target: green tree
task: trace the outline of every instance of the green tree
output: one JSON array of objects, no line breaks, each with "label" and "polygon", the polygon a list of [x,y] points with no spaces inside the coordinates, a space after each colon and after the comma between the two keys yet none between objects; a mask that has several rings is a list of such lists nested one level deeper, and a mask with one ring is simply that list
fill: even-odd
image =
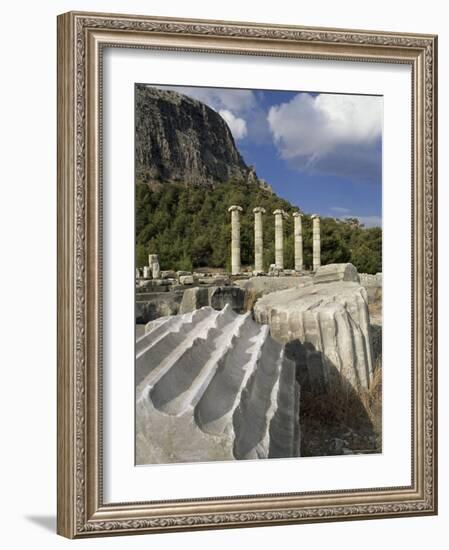
[{"label": "green tree", "polygon": [[[231,229],[229,206],[238,203],[243,209],[241,216],[241,252],[242,266],[254,266],[254,207],[261,206],[267,211],[263,218],[264,242],[264,262],[266,271],[275,260],[274,241],[274,220],[273,211],[280,208],[290,214],[284,222],[284,264],[286,268],[294,268],[293,223],[292,213],[298,208],[268,190],[261,189],[256,182],[239,181],[234,179],[226,183],[204,186],[188,186],[178,183],[163,183],[151,186],[141,183],[136,184],[136,261],[138,266],[145,265],[149,253],[159,253],[162,268],[190,270],[200,266],[219,267],[230,270],[230,251]],[[382,270],[382,228],[364,228],[355,217],[344,220],[321,217],[321,242],[322,264],[351,261],[360,272],[374,273]],[[302,214],[304,268],[312,269],[312,223],[310,215]]]},{"label": "green tree", "polygon": [[192,271],[193,269],[193,265],[190,256],[185,253],[184,253],[178,262],[177,265],[178,270],[183,271]]},{"label": "green tree", "polygon": [[136,247],[136,267],[144,267],[142,266],[148,265],[148,257],[147,252],[145,246],[137,242]]}]

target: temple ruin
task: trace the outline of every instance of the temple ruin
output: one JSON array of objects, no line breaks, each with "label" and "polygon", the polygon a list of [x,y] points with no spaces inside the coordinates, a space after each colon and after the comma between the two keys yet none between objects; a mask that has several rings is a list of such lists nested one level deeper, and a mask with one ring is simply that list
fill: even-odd
[{"label": "temple ruin", "polygon": [[315,214],[312,216],[313,224],[313,271],[316,271],[321,265],[321,254],[320,231],[320,217]]},{"label": "temple ruin", "polygon": [[254,269],[256,274],[264,272],[263,265],[263,230],[262,215],[266,212],[264,208],[260,207],[257,207],[253,209],[254,217],[254,238],[255,260],[255,267]]},{"label": "temple ruin", "polygon": [[293,212],[294,224],[294,244],[295,266],[295,271],[301,272],[303,269],[303,249],[302,226],[302,214],[299,212]]},{"label": "temple ruin", "polygon": [[[231,214],[231,271],[232,275],[237,275],[241,273],[241,262],[240,251],[241,247],[240,238],[240,215],[243,210],[239,205],[232,205],[228,210]],[[254,275],[264,274],[263,257],[263,215],[266,211],[261,207],[257,207],[253,209],[254,217]],[[275,227],[275,262],[274,266],[277,273],[284,271],[284,220],[289,216],[283,209],[278,209],[273,212]],[[302,215],[300,212],[293,212],[294,224],[294,271],[298,272],[302,272],[304,267],[303,252]],[[312,216],[313,224],[313,271],[316,271],[321,265],[321,253],[320,220],[319,216],[315,214]]]},{"label": "temple ruin", "polygon": [[233,205],[229,207],[228,211],[231,212],[231,271],[233,275],[239,274],[241,270],[240,243],[240,214],[243,210],[241,206]]}]

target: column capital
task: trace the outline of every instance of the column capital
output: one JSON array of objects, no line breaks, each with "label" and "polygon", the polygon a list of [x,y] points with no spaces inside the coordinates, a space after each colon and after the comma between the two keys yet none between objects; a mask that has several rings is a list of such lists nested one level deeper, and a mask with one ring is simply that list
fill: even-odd
[{"label": "column capital", "polygon": [[311,219],[318,219],[319,221],[320,217],[318,214],[313,214],[312,216],[311,214]]},{"label": "column capital", "polygon": [[291,215],[296,218],[297,217],[302,217],[302,213],[298,211],[296,211]]},{"label": "column capital", "polygon": [[280,215],[285,218],[289,216],[288,215],[284,210],[280,209],[276,209],[273,213],[275,215]]},{"label": "column capital", "polygon": [[244,209],[240,206],[236,205],[233,205],[228,208],[228,212],[237,211],[242,212],[243,210]]},{"label": "column capital", "polygon": [[253,213],[260,213],[265,214],[266,212],[266,210],[262,207],[256,207],[253,209]]}]

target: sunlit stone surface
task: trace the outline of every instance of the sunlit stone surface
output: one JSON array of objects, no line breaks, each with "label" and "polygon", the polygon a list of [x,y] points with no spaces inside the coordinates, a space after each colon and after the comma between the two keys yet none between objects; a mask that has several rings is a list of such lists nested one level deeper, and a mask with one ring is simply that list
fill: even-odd
[{"label": "sunlit stone surface", "polygon": [[146,334],[136,341],[136,452],[138,464],[267,458],[299,456],[299,387],[296,381],[294,363],[285,357],[284,347],[269,336],[269,327],[253,321],[250,314],[238,315],[228,305],[219,312],[208,306],[186,314],[161,318],[147,324]]}]

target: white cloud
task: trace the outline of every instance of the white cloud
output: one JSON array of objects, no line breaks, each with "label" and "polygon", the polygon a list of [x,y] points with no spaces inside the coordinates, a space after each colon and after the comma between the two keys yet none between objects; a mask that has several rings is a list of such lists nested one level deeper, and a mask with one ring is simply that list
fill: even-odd
[{"label": "white cloud", "polygon": [[270,108],[267,118],[272,135],[281,157],[301,170],[318,171],[350,176],[352,171],[356,177],[365,175],[378,178],[380,170],[380,153],[378,144],[382,134],[382,98],[369,96],[321,94],[315,96],[305,93],[299,93],[289,101]]},{"label": "white cloud", "polygon": [[305,93],[296,95],[290,102],[271,107],[268,114],[268,119],[275,141],[279,144],[282,156],[286,158],[305,155],[310,156],[318,156],[327,153],[339,145],[345,143],[372,142],[381,135],[381,103],[378,97],[362,96],[321,94],[314,97]]},{"label": "white cloud", "polygon": [[246,121],[242,118],[236,117],[231,111],[227,110],[220,110],[219,113],[222,117],[227,123],[232,133],[235,140],[243,139],[247,134],[247,128]]}]

